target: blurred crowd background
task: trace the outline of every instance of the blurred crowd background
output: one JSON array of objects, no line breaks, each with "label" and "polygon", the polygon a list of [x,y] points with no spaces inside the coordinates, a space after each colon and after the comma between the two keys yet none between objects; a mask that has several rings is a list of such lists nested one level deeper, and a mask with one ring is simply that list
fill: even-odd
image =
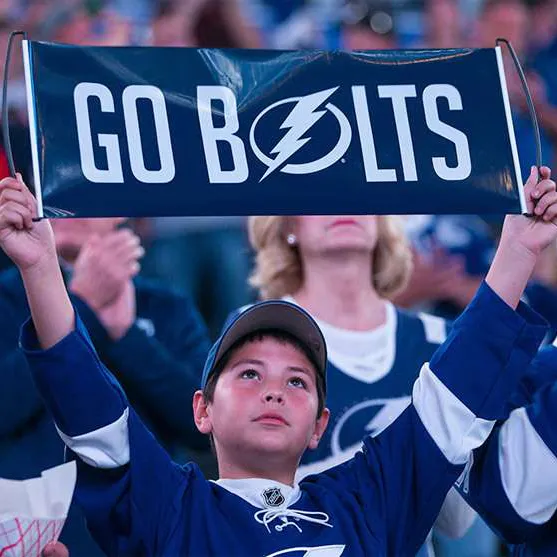
[{"label": "blurred crowd background", "polygon": [[[31,39],[85,45],[143,45],[197,47],[290,49],[309,48],[356,50],[360,49],[492,47],[497,37],[505,37],[512,43],[525,70],[539,120],[543,162],[556,169],[557,149],[557,0],[111,0],[0,0],[0,56],[3,60],[10,31],[25,30]],[[215,339],[229,312],[256,299],[247,281],[254,262],[243,218],[209,218],[167,218],[139,219],[130,224],[140,237],[146,253],[141,265],[141,275],[163,281],[167,286],[193,297]],[[501,217],[489,216],[422,215],[405,217],[406,230],[413,247],[414,269],[408,288],[394,300],[399,306],[427,311],[451,319],[456,317],[472,296],[488,268],[501,224]],[[8,96],[11,140],[15,161],[28,183],[32,183],[21,55],[17,49],[10,64]],[[535,159],[535,138],[524,92],[513,65],[507,59],[506,73],[522,170],[524,178]],[[549,249],[526,293],[530,303],[550,321],[554,337],[557,330],[557,251]],[[494,557],[504,551],[493,537],[477,533],[455,550],[439,542],[440,555]],[[0,152],[0,175],[9,174],[4,150]],[[5,259],[0,264],[2,268],[10,266]]]},{"label": "blurred crowd background", "polygon": [[[11,0],[1,0],[0,5],[0,47],[5,49],[10,31],[24,29],[32,39],[86,45],[144,45],[198,47],[294,49],[303,48],[338,49],[445,48],[467,46],[492,47],[500,35],[511,41],[525,69],[540,124],[543,163],[555,166],[557,135],[557,0]],[[133,224],[148,250],[141,269],[144,275],[163,279],[174,287],[192,293],[214,336],[231,310],[254,299],[246,283],[252,259],[242,218],[166,218],[142,220]],[[408,292],[398,300],[399,305],[425,308],[452,318],[465,301],[472,286],[486,270],[500,222],[498,218],[408,217],[408,230],[416,250],[415,271]],[[12,145],[17,165],[31,182],[24,86],[21,59],[17,50],[10,65],[9,102]],[[506,72],[513,109],[514,126],[524,177],[535,158],[535,138],[523,88],[509,57]],[[557,260],[549,260],[539,272],[539,280],[553,289],[557,276]],[[0,152],[0,173],[7,173],[6,159]]]}]

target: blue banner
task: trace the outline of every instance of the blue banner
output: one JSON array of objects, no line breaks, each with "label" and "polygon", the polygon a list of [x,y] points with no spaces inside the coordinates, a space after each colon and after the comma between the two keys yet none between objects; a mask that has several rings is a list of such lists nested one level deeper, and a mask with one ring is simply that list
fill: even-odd
[{"label": "blue banner", "polygon": [[499,49],[468,49],[358,52],[220,50],[142,47],[82,47],[24,41],[24,49],[36,186],[46,216],[122,216],[307,214],[516,213],[524,209],[515,141]]}]

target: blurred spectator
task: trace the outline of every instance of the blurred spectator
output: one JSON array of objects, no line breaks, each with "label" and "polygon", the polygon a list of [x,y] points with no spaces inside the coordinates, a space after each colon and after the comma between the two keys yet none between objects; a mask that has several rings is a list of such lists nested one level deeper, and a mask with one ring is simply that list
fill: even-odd
[{"label": "blurred spectator", "polygon": [[240,6],[251,25],[261,32],[263,45],[268,48],[279,49],[317,48],[328,49],[334,49],[339,48],[339,34],[341,10],[341,0],[240,0]]},{"label": "blurred spectator", "polygon": [[130,43],[131,35],[131,23],[117,13],[104,7],[103,2],[87,1],[79,4],[59,7],[58,11],[54,10],[49,14],[52,19],[46,22],[53,27],[51,31],[52,40],[63,43],[93,46],[124,46]]},{"label": "blurred spectator", "polygon": [[[186,292],[195,299],[197,306],[205,318],[212,338],[216,338],[227,315],[235,308],[249,303],[253,297],[247,285],[251,259],[251,255],[247,241],[243,217],[168,217],[151,219],[148,223],[148,247],[142,270],[144,276],[158,279],[167,283],[176,289]],[[226,280],[218,280],[224,276]]]},{"label": "blurred spectator", "polygon": [[[557,0],[526,0],[530,10],[531,29],[536,31],[530,34],[529,54],[529,58],[535,60],[539,55],[544,59],[546,54],[553,58],[554,62],[557,55]],[[557,74],[557,70],[554,65],[551,72],[553,75]],[[552,99],[557,99],[557,91],[552,91],[553,96]],[[553,104],[557,101],[552,100]]]},{"label": "blurred spectator", "polygon": [[342,48],[349,51],[360,50],[376,50],[393,49],[397,47],[394,29],[394,21],[389,3],[384,1],[378,2],[371,2],[367,0],[352,0],[345,5],[342,33]]},{"label": "blurred spectator", "polygon": [[494,253],[494,240],[491,229],[480,217],[465,215],[431,215],[427,216],[407,216],[406,221],[407,232],[415,250],[415,266],[407,288],[396,298],[396,302],[405,307],[419,307],[450,320],[454,320],[473,296],[488,269]]},{"label": "blurred spectator", "polygon": [[185,2],[178,2],[174,0],[162,0],[157,3],[152,24],[151,44],[155,46],[196,46],[195,27],[195,23],[198,19],[200,10],[204,5],[206,0],[192,0]]},{"label": "blurred spectator", "polygon": [[206,0],[200,12],[195,31],[197,46],[209,48],[257,48],[262,46],[261,36],[247,21],[239,5],[239,0]]},{"label": "blurred spectator", "polygon": [[425,33],[425,46],[428,48],[443,49],[450,48],[456,48],[465,46],[466,40],[464,36],[464,21],[458,0],[426,0],[424,9]]},{"label": "blurred spectator", "polygon": [[239,7],[237,0],[163,0],[158,3],[153,17],[151,44],[158,46],[191,46],[215,48],[255,48],[260,46],[260,39],[258,34],[246,21]]},{"label": "blurred spectator", "polygon": [[[63,273],[74,303],[89,332],[98,353],[123,387],[130,402],[175,459],[183,462],[185,445],[189,456],[209,455],[207,441],[194,426],[190,400],[199,384],[199,379],[209,347],[209,339],[204,325],[196,309],[188,299],[168,289],[133,276],[138,272],[138,260],[142,253],[137,237],[128,230],[117,229],[124,219],[60,219],[52,222]],[[0,368],[2,372],[0,438],[0,477],[18,479],[36,476],[43,470],[61,464],[64,459],[64,446],[51,419],[47,414],[30,375],[26,361],[18,347],[19,327],[29,314],[23,285],[16,268],[0,273]],[[71,508],[61,539],[75,556],[93,557],[101,554],[85,529],[82,515],[74,503]],[[190,449],[202,452],[190,455]]]},{"label": "blurred spectator", "polygon": [[529,0],[530,9],[531,27],[535,32],[530,33],[530,42],[528,55],[530,74],[530,82],[533,77],[536,81],[536,88],[534,96],[538,117],[551,136],[554,150],[553,157],[553,165],[557,159],[557,31],[557,0]]},{"label": "blurred spectator", "polygon": [[[522,63],[526,62],[530,38],[532,34],[528,9],[523,0],[486,0],[478,17],[476,28],[476,39],[480,47],[493,47],[497,37],[504,37],[510,41]],[[513,121],[523,179],[528,176],[531,163],[536,160],[536,145],[533,126],[527,108],[524,91],[517,72],[511,59],[504,50],[505,73],[511,102]],[[553,166],[554,142],[557,138],[557,114],[554,108],[549,105],[543,85],[535,75],[530,73],[528,77],[539,118],[542,150],[542,159],[544,163]]]}]

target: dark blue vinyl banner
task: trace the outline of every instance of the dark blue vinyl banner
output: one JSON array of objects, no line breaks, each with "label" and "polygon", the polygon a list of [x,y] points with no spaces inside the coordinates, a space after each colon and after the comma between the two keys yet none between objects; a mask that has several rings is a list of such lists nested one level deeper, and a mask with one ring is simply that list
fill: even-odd
[{"label": "dark blue vinyl banner", "polygon": [[81,47],[25,41],[24,45],[36,187],[46,216],[119,216],[308,214],[517,213],[524,209],[515,141],[499,49],[471,49],[357,52],[221,50],[143,47]]}]

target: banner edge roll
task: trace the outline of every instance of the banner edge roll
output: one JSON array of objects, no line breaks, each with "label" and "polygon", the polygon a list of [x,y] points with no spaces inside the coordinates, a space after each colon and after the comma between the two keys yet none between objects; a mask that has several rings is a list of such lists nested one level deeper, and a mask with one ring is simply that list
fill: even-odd
[{"label": "banner edge roll", "polygon": [[30,53],[31,46],[29,40],[22,40],[22,49],[24,68],[25,83],[27,110],[29,123],[29,130],[32,160],[33,176],[37,205],[38,217],[43,219],[44,215],[43,210],[41,181],[39,163],[38,142],[35,100],[33,89],[33,78],[31,54]]},{"label": "banner edge roll", "polygon": [[502,50],[500,46],[496,46],[495,51],[497,62],[505,112],[508,128],[509,138],[518,188],[520,206],[522,214],[528,213],[523,189],[523,182],[520,170],[520,164],[514,129],[506,79],[503,62],[502,54]]}]

